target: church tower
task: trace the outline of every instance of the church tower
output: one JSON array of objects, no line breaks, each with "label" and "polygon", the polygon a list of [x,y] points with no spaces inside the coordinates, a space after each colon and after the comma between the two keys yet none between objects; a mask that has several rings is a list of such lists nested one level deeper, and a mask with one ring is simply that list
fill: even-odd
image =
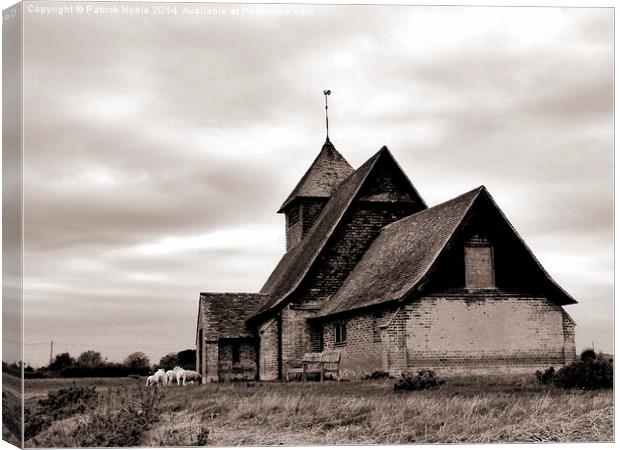
[{"label": "church tower", "polygon": [[331,141],[327,138],[319,154],[288,197],[284,202],[278,212],[286,215],[286,251],[296,246],[308,233],[322,209],[337,186],[354,171],[352,167],[340,153],[336,150]]}]

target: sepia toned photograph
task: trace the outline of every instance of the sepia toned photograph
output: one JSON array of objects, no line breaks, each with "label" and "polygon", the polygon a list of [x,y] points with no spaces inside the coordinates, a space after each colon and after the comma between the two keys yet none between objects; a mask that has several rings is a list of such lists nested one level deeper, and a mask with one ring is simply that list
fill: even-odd
[{"label": "sepia toned photograph", "polygon": [[251,446],[614,442],[614,8],[565,7],[23,1],[3,11],[3,206],[2,439],[19,448]]}]

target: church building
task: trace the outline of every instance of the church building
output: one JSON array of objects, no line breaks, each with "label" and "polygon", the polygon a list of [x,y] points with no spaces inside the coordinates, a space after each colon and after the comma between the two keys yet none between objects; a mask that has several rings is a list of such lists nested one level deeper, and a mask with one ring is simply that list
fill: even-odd
[{"label": "church building", "polygon": [[386,146],[355,170],[327,139],[317,157],[278,211],[285,216],[286,251],[259,293],[225,293],[205,292],[200,294],[196,339],[198,369],[206,381],[238,379],[282,380],[288,363],[298,362],[306,352],[341,351],[341,374],[351,380],[381,369],[393,375],[429,367],[440,372],[469,371],[491,372],[528,371],[567,364],[575,359],[574,323],[563,307],[577,302],[550,277],[500,209],[484,185],[429,208]]}]

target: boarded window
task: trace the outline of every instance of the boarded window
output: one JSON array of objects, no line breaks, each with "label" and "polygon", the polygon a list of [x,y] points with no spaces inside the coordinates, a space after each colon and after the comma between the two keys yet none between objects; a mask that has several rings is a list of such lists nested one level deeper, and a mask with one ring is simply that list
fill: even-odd
[{"label": "boarded window", "polygon": [[335,344],[342,344],[346,343],[346,321],[339,321],[341,322],[337,322],[334,324],[335,330]]},{"label": "boarded window", "polygon": [[475,235],[466,242],[465,247],[465,277],[466,287],[474,289],[479,288],[490,288],[495,287],[495,282],[493,258],[493,249],[488,240],[482,236]]},{"label": "boarded window", "polygon": [[239,364],[240,362],[240,345],[237,341],[232,344],[232,363],[235,364]]}]

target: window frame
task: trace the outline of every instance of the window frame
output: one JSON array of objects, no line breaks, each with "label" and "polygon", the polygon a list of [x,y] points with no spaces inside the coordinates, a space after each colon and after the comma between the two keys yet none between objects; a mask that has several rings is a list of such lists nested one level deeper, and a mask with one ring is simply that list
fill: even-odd
[{"label": "window frame", "polygon": [[347,320],[342,320],[334,322],[334,344],[337,346],[346,345],[347,341]]}]

